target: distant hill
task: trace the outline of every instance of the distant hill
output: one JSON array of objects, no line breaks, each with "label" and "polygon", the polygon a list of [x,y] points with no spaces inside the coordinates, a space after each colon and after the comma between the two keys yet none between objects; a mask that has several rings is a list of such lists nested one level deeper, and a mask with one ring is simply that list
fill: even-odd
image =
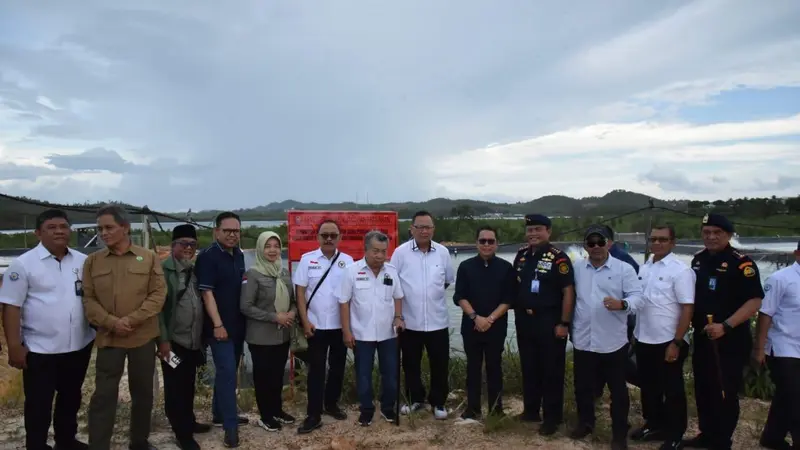
[{"label": "distant hill", "polygon": [[[621,190],[615,190],[601,197],[589,197],[577,199],[565,196],[551,195],[541,197],[528,202],[506,203],[497,203],[468,199],[435,198],[422,202],[405,202],[374,204],[357,204],[353,202],[331,203],[305,203],[289,199],[251,208],[235,210],[244,220],[285,220],[287,210],[390,210],[397,211],[401,218],[410,218],[416,211],[425,210],[437,216],[455,216],[457,211],[467,211],[476,216],[488,214],[509,215],[522,215],[534,212],[555,216],[591,216],[622,213],[647,206],[651,198],[642,194]],[[39,202],[54,208],[60,206],[33,199],[21,198],[22,202],[13,197],[0,195],[0,229],[10,229],[33,228],[36,215],[48,206],[38,206]],[[85,203],[68,206],[86,211],[70,211],[72,221],[79,223],[93,223],[95,219],[93,211],[105,203]],[[685,210],[689,202],[682,200],[669,201],[653,199],[655,206],[667,206],[677,209]],[[193,220],[210,221],[221,210],[204,210],[192,213]],[[187,212],[173,212],[174,216],[185,217]]]}]

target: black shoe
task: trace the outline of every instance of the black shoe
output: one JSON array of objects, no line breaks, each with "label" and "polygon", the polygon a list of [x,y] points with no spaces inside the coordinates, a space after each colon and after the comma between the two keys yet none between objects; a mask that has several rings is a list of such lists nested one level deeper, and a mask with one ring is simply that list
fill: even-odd
[{"label": "black shoe", "polygon": [[210,432],[212,428],[211,425],[207,424],[198,423],[194,423],[193,426],[193,433],[196,434],[202,434]]},{"label": "black shoe", "polygon": [[381,415],[385,421],[386,420],[389,423],[394,423],[397,421],[397,417],[394,411],[392,410],[390,411],[383,411],[382,410]]},{"label": "black shoe", "polygon": [[611,445],[611,449],[614,450],[628,450],[628,447],[627,438],[622,438],[618,439],[612,440]]},{"label": "black shoe", "polygon": [[340,408],[336,405],[333,405],[324,409],[324,414],[328,415],[339,421],[346,420],[348,415]]},{"label": "black shoe", "polygon": [[550,436],[554,435],[557,431],[558,429],[558,425],[554,423],[550,423],[544,422],[539,429],[539,434],[543,436]]},{"label": "black shoe", "polygon": [[582,439],[591,434],[592,434],[593,430],[591,426],[583,424],[578,424],[573,430],[570,434],[570,438],[578,440],[578,439]]},{"label": "black shoe", "polygon": [[157,447],[154,446],[148,442],[144,442],[146,443],[139,444],[133,445],[135,444],[129,444],[129,450],[157,450]]},{"label": "black shoe", "polygon": [[298,426],[298,434],[307,434],[321,427],[322,423],[321,418],[317,417],[307,417],[303,422],[299,428]]},{"label": "black shoe", "polygon": [[530,413],[524,410],[524,412],[516,416],[517,420],[524,422],[537,423],[542,421],[539,413]]},{"label": "black shoe", "polygon": [[235,448],[239,446],[239,440],[238,431],[237,427],[232,429],[228,429],[224,431],[224,438],[223,442],[225,447],[230,448]]},{"label": "black shoe", "polygon": [[374,414],[375,413],[361,412],[358,421],[359,424],[364,427],[371,425]]},{"label": "black shoe", "polygon": [[201,450],[201,448],[197,442],[192,438],[187,438],[185,439],[178,439],[178,445],[179,449],[184,450]]},{"label": "black shoe", "polygon": [[283,424],[291,424],[295,423],[296,420],[297,419],[284,411],[282,411],[274,418]]},{"label": "black shoe", "polygon": [[659,450],[681,450],[685,447],[684,446],[681,440],[666,440],[659,448]]},{"label": "black shoe", "polygon": [[645,425],[640,428],[638,428],[632,432],[630,436],[632,440],[637,441],[662,441],[666,439],[663,432],[655,428],[648,425]]},{"label": "black shoe", "polygon": [[[249,419],[243,416],[239,416],[238,415],[237,420],[238,425],[244,425],[249,424]],[[223,419],[215,418],[212,421],[213,425],[218,427],[222,427],[224,422],[223,423]]]},{"label": "black shoe", "polygon": [[257,425],[266,430],[266,431],[275,432],[280,431],[282,428],[281,422],[273,417],[274,418],[262,419],[258,419]]},{"label": "black shoe", "polygon": [[682,440],[682,445],[686,448],[698,448],[707,449],[711,447],[711,441],[705,435],[701,433],[693,438],[686,440]]},{"label": "black shoe", "polygon": [[[71,442],[63,443],[56,443],[54,447],[51,447],[55,450],[88,450],[88,444],[73,439]],[[44,448],[50,448],[49,446]]]},{"label": "black shoe", "polygon": [[469,420],[480,421],[481,419],[481,414],[477,413],[470,409],[468,409],[464,411],[460,417],[463,420]]},{"label": "black shoe", "polygon": [[775,441],[767,440],[762,437],[759,442],[759,446],[772,450],[791,450],[791,445],[786,440],[780,441]]}]

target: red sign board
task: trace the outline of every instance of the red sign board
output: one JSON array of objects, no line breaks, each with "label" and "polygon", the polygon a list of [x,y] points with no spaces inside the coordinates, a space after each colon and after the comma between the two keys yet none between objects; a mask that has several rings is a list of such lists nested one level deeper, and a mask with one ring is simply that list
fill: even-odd
[{"label": "red sign board", "polygon": [[373,230],[377,230],[389,235],[388,258],[398,245],[398,213],[393,211],[289,211],[287,219],[288,243],[288,255],[289,261],[299,261],[304,253],[315,250],[320,247],[317,237],[318,227],[323,220],[330,219],[335,221],[339,226],[341,235],[338,249],[349,255],[355,260],[362,259],[364,252],[364,244],[363,239],[366,233]]}]

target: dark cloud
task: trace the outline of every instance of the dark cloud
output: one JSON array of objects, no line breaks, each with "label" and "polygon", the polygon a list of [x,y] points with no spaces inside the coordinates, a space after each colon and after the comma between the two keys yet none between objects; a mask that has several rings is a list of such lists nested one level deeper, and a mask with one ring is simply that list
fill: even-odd
[{"label": "dark cloud", "polygon": [[48,163],[59,168],[71,170],[79,172],[94,171],[106,171],[114,173],[125,173],[135,169],[137,165],[125,160],[115,151],[102,148],[93,148],[78,154],[68,155],[61,155],[57,154],[51,155],[47,158]]},{"label": "dark cloud", "polygon": [[18,164],[11,162],[0,162],[0,181],[18,181],[22,180],[35,181],[41,176],[56,175],[66,173],[62,170],[55,170],[51,168],[45,167]]}]

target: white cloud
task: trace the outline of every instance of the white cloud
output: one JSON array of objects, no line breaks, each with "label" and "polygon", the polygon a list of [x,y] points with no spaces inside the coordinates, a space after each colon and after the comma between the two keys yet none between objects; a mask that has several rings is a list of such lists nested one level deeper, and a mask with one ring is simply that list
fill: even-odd
[{"label": "white cloud", "polygon": [[[705,117],[702,126],[680,120],[683,106],[723,101],[727,92],[800,86],[800,2],[777,2],[768,8],[750,1],[648,2],[637,0],[578,1],[567,3],[496,3],[473,0],[389,3],[322,3],[242,1],[234,9],[209,0],[142,1],[90,0],[41,8],[21,1],[0,5],[0,145],[8,174],[22,166],[39,166],[1,182],[3,192],[60,199],[113,198],[162,209],[246,207],[289,198],[307,201],[342,201],[369,194],[372,202],[418,200],[436,196],[529,199],[543,194],[596,195],[616,187],[669,196],[683,195],[666,189],[681,185],[644,176],[655,167],[673,167],[690,181],[711,175],[731,181],[710,183],[693,196],[729,196],[741,179],[765,193],[791,191],[790,163],[800,119],[798,108],[739,123],[728,117]],[[116,153],[87,154],[85,150],[98,148]],[[764,181],[754,184],[754,167]],[[61,171],[56,178],[41,168]]]}]

